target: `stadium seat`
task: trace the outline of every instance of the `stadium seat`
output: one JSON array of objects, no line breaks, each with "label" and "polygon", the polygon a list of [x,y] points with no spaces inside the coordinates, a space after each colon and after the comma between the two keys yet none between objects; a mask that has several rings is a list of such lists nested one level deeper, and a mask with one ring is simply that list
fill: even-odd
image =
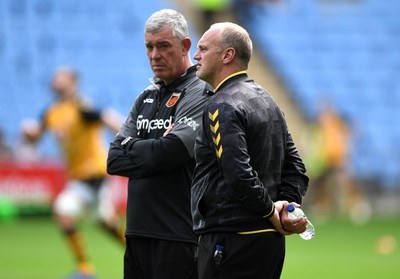
[{"label": "stadium seat", "polygon": [[[135,98],[148,84],[148,79],[152,76],[143,45],[143,29],[145,21],[152,12],[171,5],[168,0],[144,1],[120,0],[116,1],[100,0],[39,0],[35,1],[25,0],[0,0],[0,99],[0,121],[9,142],[18,141],[20,122],[26,118],[39,118],[44,108],[48,106],[53,98],[49,86],[50,78],[56,68],[63,65],[75,67],[81,76],[81,90],[100,106],[112,106],[123,114],[127,114]],[[54,155],[56,148],[52,140],[45,140],[41,148],[45,156]]]},{"label": "stadium seat", "polygon": [[[343,113],[363,131],[357,141],[363,143],[365,147],[354,150],[353,162],[358,176],[373,179],[380,178],[382,185],[391,184],[399,178],[400,156],[388,156],[393,150],[393,142],[400,139],[398,130],[387,124],[400,117],[400,81],[398,77],[400,72],[400,36],[400,22],[397,17],[400,12],[400,1],[392,0],[383,2],[378,0],[328,2],[307,0],[289,0],[278,3],[259,3],[248,9],[247,17],[242,17],[246,27],[250,30],[264,55],[268,59],[297,101],[306,116],[314,117],[318,107],[317,99],[325,94],[333,100],[339,111]],[[376,161],[379,156],[385,156],[387,165],[377,166]],[[382,141],[382,133],[388,141]]]}]

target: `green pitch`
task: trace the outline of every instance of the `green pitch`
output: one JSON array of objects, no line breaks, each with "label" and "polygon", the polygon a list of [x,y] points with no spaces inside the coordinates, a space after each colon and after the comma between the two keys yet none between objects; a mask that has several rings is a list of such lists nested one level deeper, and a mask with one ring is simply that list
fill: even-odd
[{"label": "green pitch", "polygon": [[[64,278],[74,270],[74,262],[69,252],[69,248],[62,235],[57,228],[55,222],[50,218],[35,218],[33,219],[23,219],[5,223],[0,223],[0,279],[60,279]],[[122,273],[123,247],[104,232],[91,223],[90,225],[84,225],[82,229],[89,251],[90,258],[94,263],[99,279],[107,279],[122,278]]]},{"label": "green pitch", "polygon": [[[400,274],[400,219],[374,219],[364,225],[355,225],[348,221],[342,220],[334,220],[321,224],[314,220],[317,232],[315,238],[306,242],[296,235],[287,238],[287,254],[282,279],[299,278],[331,279],[386,278],[394,278]],[[35,219],[24,219],[6,223],[0,223],[0,279],[61,279],[73,269],[73,262],[63,238],[50,218],[37,218]],[[122,270],[123,248],[93,225],[85,225],[83,228],[93,261],[100,279],[109,279],[122,278]]]},{"label": "green pitch", "polygon": [[349,221],[339,220],[330,221],[323,224],[319,224],[315,220],[313,223],[316,228],[316,234],[314,239],[307,241],[303,240],[298,236],[294,235],[287,238],[287,254],[284,268],[282,278],[287,279],[291,278],[340,279],[394,278],[400,274],[400,218],[392,218],[390,219],[373,219],[365,225],[355,225]]}]

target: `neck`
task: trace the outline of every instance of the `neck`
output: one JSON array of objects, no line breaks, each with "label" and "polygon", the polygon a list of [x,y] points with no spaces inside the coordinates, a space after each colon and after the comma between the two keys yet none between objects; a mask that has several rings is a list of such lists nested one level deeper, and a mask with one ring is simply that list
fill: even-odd
[{"label": "neck", "polygon": [[67,101],[74,100],[76,98],[76,94],[75,91],[69,91],[67,92],[63,93],[65,94],[60,95],[60,100],[63,101]]},{"label": "neck", "polygon": [[187,59],[186,59],[182,65],[181,73],[180,76],[184,74],[188,69],[189,68],[193,65],[189,58]]}]

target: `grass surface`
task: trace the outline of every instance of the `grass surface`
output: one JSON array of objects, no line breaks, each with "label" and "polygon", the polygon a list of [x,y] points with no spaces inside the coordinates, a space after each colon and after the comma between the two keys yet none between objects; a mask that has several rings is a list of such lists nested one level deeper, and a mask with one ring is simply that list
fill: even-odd
[{"label": "grass surface", "polygon": [[339,220],[335,220],[319,225],[316,221],[316,235],[313,240],[306,241],[295,235],[287,238],[287,253],[282,278],[288,279],[291,278],[356,279],[361,278],[392,278],[400,276],[400,219],[374,219],[364,225],[355,225],[349,221]]},{"label": "grass surface", "polygon": [[[19,220],[10,223],[0,224],[0,279],[59,279],[63,278],[74,270],[74,260],[69,252],[67,244],[53,221],[49,218],[36,218]],[[100,279],[105,279],[122,278],[122,273],[123,247],[95,225],[84,225],[82,229],[89,251],[90,256],[95,265],[97,273]]]},{"label": "grass surface", "polygon": [[[339,279],[352,278],[396,278],[400,273],[400,219],[373,219],[367,224],[360,226],[344,220],[332,220],[323,224],[315,222],[317,233],[314,239],[307,241],[302,240],[299,236],[294,235],[287,238],[287,254],[282,279],[294,278],[298,279],[307,278]],[[6,223],[0,223],[0,279],[55,279],[62,278],[74,269],[73,262],[63,238],[50,218],[37,218],[33,219],[24,219]],[[90,224],[83,227],[90,253],[100,279],[107,279],[122,278],[122,270],[123,248],[95,226]]]}]

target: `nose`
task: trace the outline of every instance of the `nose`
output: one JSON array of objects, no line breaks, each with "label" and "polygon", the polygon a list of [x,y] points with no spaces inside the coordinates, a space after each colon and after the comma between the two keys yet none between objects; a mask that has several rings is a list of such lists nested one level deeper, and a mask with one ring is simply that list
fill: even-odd
[{"label": "nose", "polygon": [[199,50],[197,50],[193,57],[194,60],[199,61],[200,59]]},{"label": "nose", "polygon": [[153,59],[156,59],[161,57],[160,53],[156,47],[155,48],[154,47],[150,53],[149,52],[149,57]]}]

